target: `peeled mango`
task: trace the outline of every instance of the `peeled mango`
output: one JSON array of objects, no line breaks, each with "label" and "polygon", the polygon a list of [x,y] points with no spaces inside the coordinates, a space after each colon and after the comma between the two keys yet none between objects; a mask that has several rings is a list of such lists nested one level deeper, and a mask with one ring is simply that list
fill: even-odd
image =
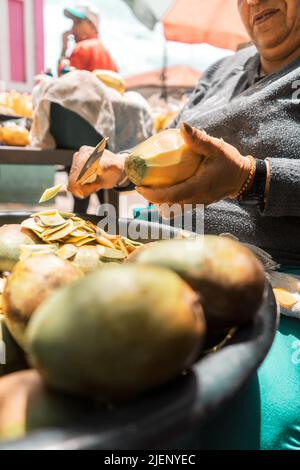
[{"label": "peeled mango", "polygon": [[202,157],[191,150],[186,144],[179,129],[168,129],[153,136],[133,149],[131,155],[126,159],[125,166],[125,171],[129,179],[137,186],[145,186],[164,187],[174,185],[184,181],[191,177],[197,170],[201,162]]},{"label": "peeled mango", "polygon": [[38,306],[56,289],[71,282],[76,280],[82,276],[82,272],[69,261],[65,261],[54,255],[37,255],[26,259],[17,263],[12,273],[8,278],[4,288],[2,308],[6,323],[10,332],[19,345],[24,349],[25,343],[24,334],[28,321]]},{"label": "peeled mango", "polygon": [[86,396],[105,401],[131,399],[148,390],[159,386],[169,381],[191,366],[201,350],[206,328],[202,307],[197,294],[173,272],[162,268],[122,265],[99,270],[56,292],[37,309],[29,324],[26,334],[26,348],[31,363],[42,375],[45,381],[51,388],[77,395]]},{"label": "peeled mango", "polygon": [[74,398],[69,396],[65,396],[48,390],[45,386],[40,375],[35,370],[28,370],[14,373],[0,379],[0,441],[15,439],[25,437],[27,433],[43,429],[56,428],[70,426],[80,422],[94,414],[93,408],[91,404]]},{"label": "peeled mango", "polygon": [[171,269],[181,276],[194,289],[200,294],[208,326],[214,329],[225,329],[241,325],[253,320],[262,302],[266,280],[264,270],[261,264],[251,251],[240,243],[225,237],[209,235],[193,240],[175,240],[161,241],[148,245],[137,251],[131,261],[143,265],[153,265]]},{"label": "peeled mango", "polygon": [[18,261],[20,256],[20,245],[32,245],[36,243],[36,238],[34,234],[20,225],[10,224],[0,227],[0,271],[8,271],[10,272]]}]

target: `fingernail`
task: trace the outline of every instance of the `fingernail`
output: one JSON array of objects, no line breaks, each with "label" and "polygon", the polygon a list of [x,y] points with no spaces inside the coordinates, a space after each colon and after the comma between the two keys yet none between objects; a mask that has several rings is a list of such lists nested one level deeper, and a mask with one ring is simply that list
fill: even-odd
[{"label": "fingernail", "polygon": [[191,126],[187,123],[184,122],[181,124],[185,131],[188,133],[192,134],[193,132],[193,127]]}]

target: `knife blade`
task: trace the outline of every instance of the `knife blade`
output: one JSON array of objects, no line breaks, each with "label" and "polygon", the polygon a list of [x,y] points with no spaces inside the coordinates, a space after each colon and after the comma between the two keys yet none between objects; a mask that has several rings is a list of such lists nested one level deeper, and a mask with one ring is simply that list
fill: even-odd
[{"label": "knife blade", "polygon": [[76,179],[76,182],[80,182],[81,184],[85,184],[89,182],[88,180],[94,176],[97,176],[97,171],[98,163],[103,154],[105,150],[108,139],[107,138],[103,138],[100,143],[96,146],[92,153],[89,157],[85,163],[78,176]]}]

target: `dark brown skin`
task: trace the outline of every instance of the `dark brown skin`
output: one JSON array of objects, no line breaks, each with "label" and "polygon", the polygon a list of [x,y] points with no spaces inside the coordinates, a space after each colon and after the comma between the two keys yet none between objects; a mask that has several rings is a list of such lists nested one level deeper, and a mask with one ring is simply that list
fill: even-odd
[{"label": "dark brown skin", "polygon": [[[82,146],[80,151],[74,154],[71,171],[69,177],[68,190],[78,198],[84,198],[97,191],[100,185],[102,189],[110,189],[118,184],[123,174],[120,170],[121,166],[123,169],[125,162],[125,155],[119,155],[117,159],[116,159],[114,154],[107,150],[106,149],[101,159],[101,169],[99,165],[99,173],[95,182],[93,183],[82,185],[76,181],[85,163],[94,149],[88,146]],[[104,175],[102,178],[102,171]]]},{"label": "dark brown skin", "polygon": [[[280,69],[300,56],[300,15],[299,0],[238,0],[239,11],[243,22],[251,38],[254,42],[260,54],[262,67],[264,73],[268,74]],[[274,14],[266,21],[260,23],[256,21],[256,15],[268,9],[274,10]]]}]

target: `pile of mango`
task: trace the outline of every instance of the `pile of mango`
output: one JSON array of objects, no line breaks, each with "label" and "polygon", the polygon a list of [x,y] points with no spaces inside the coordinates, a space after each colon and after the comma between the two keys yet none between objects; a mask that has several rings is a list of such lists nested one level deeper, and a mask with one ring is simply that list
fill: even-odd
[{"label": "pile of mango", "polygon": [[29,131],[25,128],[19,125],[15,124],[11,124],[9,125],[0,127],[0,142],[5,145],[10,146],[17,146],[24,147],[30,145],[30,135]]},{"label": "pile of mango", "polygon": [[[87,274],[71,260],[59,256],[59,250],[46,254],[33,249],[41,243],[41,231],[33,229],[33,221],[37,224],[43,223],[42,216],[38,215],[22,225],[8,225],[0,229],[0,268],[4,280],[0,286],[2,298],[2,314],[0,318],[0,335],[6,346],[6,364],[0,367],[0,439],[21,437],[28,431],[45,427],[70,424],[95,415],[105,405],[126,400],[132,400],[171,381],[189,369],[202,355],[207,346],[207,338],[212,332],[224,335],[232,328],[253,321],[261,304],[265,288],[265,273],[257,258],[244,246],[228,238],[209,236],[187,240],[159,241],[138,247],[122,260],[97,264]],[[23,259],[18,260],[23,249]]]},{"label": "pile of mango", "polygon": [[14,90],[8,92],[0,92],[0,105],[1,113],[9,115],[11,114],[20,117],[32,118],[33,112],[33,102],[31,94],[24,93],[20,93]]}]

